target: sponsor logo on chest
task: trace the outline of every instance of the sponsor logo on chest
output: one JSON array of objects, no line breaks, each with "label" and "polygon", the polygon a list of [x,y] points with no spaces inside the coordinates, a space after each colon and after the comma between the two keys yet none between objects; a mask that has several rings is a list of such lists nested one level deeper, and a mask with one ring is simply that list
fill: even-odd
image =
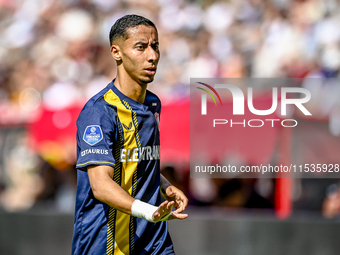
[{"label": "sponsor logo on chest", "polygon": [[160,158],[160,145],[153,145],[155,146],[138,147],[130,149],[121,149],[120,152],[120,162],[139,162],[143,160],[159,160]]}]

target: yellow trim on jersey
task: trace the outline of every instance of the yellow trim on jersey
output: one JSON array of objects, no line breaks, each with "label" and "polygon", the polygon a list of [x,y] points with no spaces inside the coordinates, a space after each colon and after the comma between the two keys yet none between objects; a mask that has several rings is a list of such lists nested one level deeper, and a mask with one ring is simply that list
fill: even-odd
[{"label": "yellow trim on jersey", "polygon": [[116,214],[117,210],[113,207],[110,207],[109,212],[109,217],[107,227],[107,237],[106,254],[108,255],[112,255],[113,251],[113,235],[115,232],[115,226],[114,221],[115,223]]},{"label": "yellow trim on jersey", "polygon": [[[115,232],[115,226],[117,210],[115,208],[111,207],[110,206],[107,228],[107,238],[106,255],[112,255],[113,253],[114,243],[113,243]],[[117,163],[114,169],[114,174],[113,179],[116,183],[120,185],[121,183],[121,166],[123,166],[119,163],[120,155],[120,148],[122,147],[123,143],[123,136],[122,128],[121,126],[117,126],[118,132],[118,134],[114,156],[116,162],[119,162]]]},{"label": "yellow trim on jersey", "polygon": [[[116,106],[117,110],[118,117],[123,126],[124,138],[124,142],[123,149],[131,149],[138,147],[136,141],[136,133],[138,137],[138,129],[135,128],[136,121],[133,117],[133,113],[131,108],[125,100],[123,104],[118,96],[110,89],[104,96],[104,100],[108,103],[112,105]],[[114,255],[123,254],[128,255],[130,251],[130,215],[124,213],[120,211],[117,211],[116,216],[115,237],[114,235],[115,240]],[[136,177],[134,178],[134,174],[137,169],[138,162],[134,162],[122,162],[121,181],[121,187],[131,195],[133,195],[132,193],[133,182]]]},{"label": "yellow trim on jersey", "polygon": [[[132,112],[133,122],[136,131],[135,132],[135,136],[138,147],[141,147],[138,130],[138,123],[136,113],[137,112],[133,111],[129,104],[124,100],[122,100],[127,109],[128,109]],[[134,247],[134,238],[135,226],[133,221],[133,217],[130,217],[130,250],[133,251]],[[137,171],[135,171],[133,175],[132,190],[132,197],[135,197],[136,193],[137,179]]]},{"label": "yellow trim on jersey", "polygon": [[78,167],[79,166],[87,165],[85,164],[92,163],[99,163],[106,164],[110,164],[114,166],[115,166],[115,163],[102,161],[90,161],[80,164],[75,165]]}]

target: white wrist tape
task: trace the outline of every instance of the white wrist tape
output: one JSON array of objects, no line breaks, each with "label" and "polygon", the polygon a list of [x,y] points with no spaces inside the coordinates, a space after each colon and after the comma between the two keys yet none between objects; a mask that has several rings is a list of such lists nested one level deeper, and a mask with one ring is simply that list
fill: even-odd
[{"label": "white wrist tape", "polygon": [[136,199],[133,203],[131,207],[131,212],[133,216],[146,219],[147,220],[150,222],[154,222],[152,217],[154,213],[158,208],[159,207],[154,206]]}]

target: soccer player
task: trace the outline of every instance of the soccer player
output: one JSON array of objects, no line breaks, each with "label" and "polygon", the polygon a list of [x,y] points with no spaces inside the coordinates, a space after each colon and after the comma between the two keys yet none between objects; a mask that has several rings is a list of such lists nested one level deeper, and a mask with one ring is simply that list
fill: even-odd
[{"label": "soccer player", "polygon": [[[154,79],[160,55],[157,29],[151,21],[143,17],[135,15],[127,15],[117,20],[110,30],[111,53],[117,64],[117,77],[101,91],[87,102],[77,120],[77,191],[72,254],[170,254],[174,254],[172,242],[168,232],[167,221],[173,219],[184,219],[189,216],[183,213],[188,203],[187,197],[178,189],[170,184],[160,173],[160,159],[159,120],[161,105],[159,98],[154,94],[147,90],[147,85]],[[161,192],[166,200],[161,202]]]}]

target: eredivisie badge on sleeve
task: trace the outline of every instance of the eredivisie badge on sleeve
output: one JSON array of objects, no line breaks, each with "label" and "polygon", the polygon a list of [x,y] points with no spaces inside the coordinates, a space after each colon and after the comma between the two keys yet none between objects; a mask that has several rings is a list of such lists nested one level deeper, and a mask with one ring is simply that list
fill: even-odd
[{"label": "eredivisie badge on sleeve", "polygon": [[87,143],[92,146],[96,144],[102,140],[103,138],[103,134],[101,129],[99,125],[91,125],[86,127],[83,137],[83,140]]}]

